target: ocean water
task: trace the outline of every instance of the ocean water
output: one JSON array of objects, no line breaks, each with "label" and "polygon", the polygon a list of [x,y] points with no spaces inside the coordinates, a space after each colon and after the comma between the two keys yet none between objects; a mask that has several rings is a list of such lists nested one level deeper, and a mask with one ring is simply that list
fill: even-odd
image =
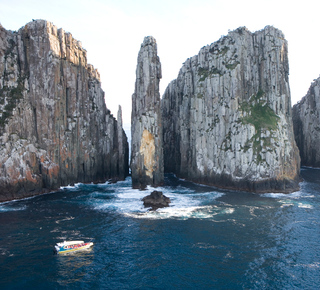
[{"label": "ocean water", "polygon": [[[203,186],[178,179],[171,175],[166,175],[166,186],[159,189],[172,200],[171,207],[152,211],[144,208],[141,198],[153,191],[153,187],[144,191],[132,190],[130,176],[125,181],[114,184],[85,185],[81,184],[64,188],[57,192],[28,199],[0,204],[0,289],[274,289],[320,289],[320,170],[303,168],[301,172],[304,179],[300,191],[290,194],[255,194],[242,192],[219,190],[213,187]],[[53,255],[53,247],[56,242],[75,239],[95,242],[91,250],[61,255]]]}]

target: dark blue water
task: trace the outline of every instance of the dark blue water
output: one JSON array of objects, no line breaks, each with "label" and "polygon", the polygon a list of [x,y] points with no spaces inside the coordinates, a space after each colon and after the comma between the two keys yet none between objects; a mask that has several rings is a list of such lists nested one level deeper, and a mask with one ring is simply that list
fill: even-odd
[{"label": "dark blue water", "polygon": [[[319,289],[320,283],[320,169],[301,169],[305,180],[301,185],[301,191],[289,195],[277,194],[266,194],[262,195],[240,192],[215,190],[215,188],[197,185],[167,176],[166,181],[167,186],[161,189],[172,201],[171,207],[153,212],[145,210],[140,199],[153,189],[143,192],[131,189],[130,178],[117,184],[83,185],[63,189],[58,192],[20,201],[0,204],[0,289]],[[56,242],[75,239],[94,242],[93,250],[63,255],[53,255],[53,247]]]}]

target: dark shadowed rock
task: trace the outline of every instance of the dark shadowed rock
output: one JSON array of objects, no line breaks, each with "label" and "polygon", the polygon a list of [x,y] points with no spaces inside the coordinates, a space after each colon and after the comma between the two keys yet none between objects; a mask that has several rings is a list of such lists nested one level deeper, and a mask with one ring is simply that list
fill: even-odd
[{"label": "dark shadowed rock", "polygon": [[166,197],[162,192],[158,191],[153,191],[151,194],[143,198],[142,201],[144,202],[144,206],[147,207],[151,207],[153,211],[159,208],[168,207],[170,202],[171,202],[170,198]]},{"label": "dark shadowed rock", "polygon": [[302,100],[293,106],[293,119],[295,138],[298,147],[300,151],[301,163],[303,166],[320,167],[320,146],[319,148],[320,140],[320,76],[312,83],[310,87],[306,96],[302,98]]}]

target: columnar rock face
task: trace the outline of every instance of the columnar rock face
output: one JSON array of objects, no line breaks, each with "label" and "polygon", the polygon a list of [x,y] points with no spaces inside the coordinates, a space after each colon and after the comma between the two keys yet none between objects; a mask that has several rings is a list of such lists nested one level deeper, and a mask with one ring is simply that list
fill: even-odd
[{"label": "columnar rock face", "polygon": [[76,182],[91,182],[104,181],[109,178],[119,176],[124,177],[128,172],[127,160],[119,157],[119,146],[122,153],[128,151],[128,146],[124,132],[118,127],[117,122],[106,107],[98,73],[91,65],[87,64],[86,51],[82,48],[81,43],[75,40],[70,33],[65,33],[62,29],[58,29],[51,23],[40,19],[29,23],[17,32],[7,31],[0,25],[0,201],[23,197],[37,194]]},{"label": "columnar rock face", "polygon": [[301,161],[301,165],[316,167],[320,167],[320,98],[320,77],[312,83],[306,96],[297,104],[293,106],[293,120],[295,137],[297,145],[300,151]]},{"label": "columnar rock face", "polygon": [[[125,178],[129,173],[129,154],[128,143],[127,138],[124,132],[122,121],[122,109],[120,105],[119,106],[117,117],[117,132],[118,148],[118,163],[117,161],[118,167],[117,171],[118,173],[118,178],[121,180],[125,179]],[[115,146],[115,151],[117,151],[117,149]]]},{"label": "columnar rock face", "polygon": [[178,78],[169,84],[162,99],[162,114],[164,138],[164,162],[165,172],[173,172],[182,178],[226,188],[233,188],[257,192],[290,192],[298,189],[300,160],[294,137],[291,116],[291,105],[288,75],[289,71],[287,49],[287,43],[281,31],[269,26],[262,30],[252,33],[245,28],[239,28],[213,44],[203,47],[196,56],[186,60],[179,73]]},{"label": "columnar rock face", "polygon": [[161,66],[159,58],[157,55],[157,47],[156,40],[150,36],[145,38],[141,46],[138,57],[138,62],[136,72],[135,92],[132,97],[132,113],[131,128],[132,132],[131,149],[131,163],[132,185],[135,188],[143,188],[147,185],[158,186],[162,184],[164,179],[163,170],[162,126],[161,121],[161,111],[159,87],[159,83],[161,76]]}]

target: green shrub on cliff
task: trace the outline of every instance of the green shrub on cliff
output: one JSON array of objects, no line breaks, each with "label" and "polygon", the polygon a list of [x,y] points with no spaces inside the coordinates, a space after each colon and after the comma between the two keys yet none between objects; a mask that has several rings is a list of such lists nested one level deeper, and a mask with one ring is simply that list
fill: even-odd
[{"label": "green shrub on cliff", "polygon": [[242,110],[248,114],[243,119],[243,123],[248,124],[248,123],[253,124],[255,128],[257,133],[260,132],[262,128],[270,130],[277,130],[277,125],[279,118],[271,108],[261,98],[264,94],[263,90],[259,90],[256,96],[253,97],[254,104],[250,104],[246,103],[247,104],[242,105]]}]

